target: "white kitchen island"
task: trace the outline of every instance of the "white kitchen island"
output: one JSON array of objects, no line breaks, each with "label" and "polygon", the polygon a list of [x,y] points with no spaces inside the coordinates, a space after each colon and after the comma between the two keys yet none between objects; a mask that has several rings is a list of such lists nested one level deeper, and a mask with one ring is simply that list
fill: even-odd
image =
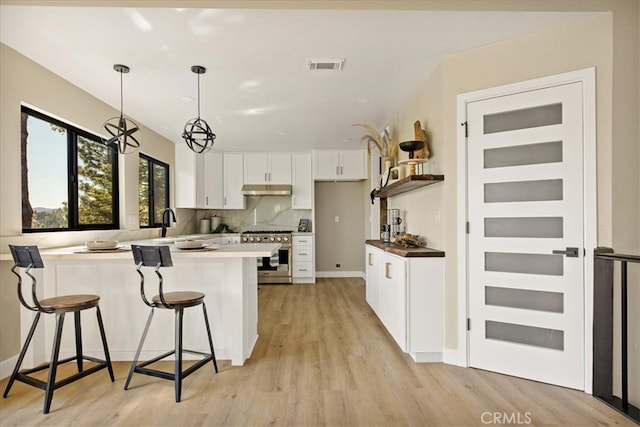
[{"label": "white kitchen island", "polygon": [[[279,243],[217,245],[214,251],[193,251],[179,250],[170,244],[174,267],[162,268],[165,292],[187,290],[203,292],[211,328],[216,358],[231,361],[232,365],[242,365],[250,355],[258,338],[257,285],[257,257],[270,256],[278,250]],[[100,296],[100,306],[112,360],[128,361],[133,358],[150,309],[140,298],[140,282],[130,249],[113,252],[87,252],[83,246],[40,250],[46,267],[35,271],[41,298],[69,294],[95,294]],[[174,347],[174,310],[156,310],[140,360],[147,360]],[[45,315],[31,345],[23,366],[35,365],[49,359],[53,340],[55,317]],[[202,310],[195,308],[184,310],[184,348],[208,352],[208,348]],[[86,354],[102,357],[103,353],[94,310],[82,312],[83,347]],[[75,355],[73,322],[71,317],[65,323],[60,358]],[[145,291],[149,299],[158,293],[157,278],[152,268],[145,268]],[[20,320],[22,343],[26,337],[35,313],[22,308]],[[23,294],[30,302],[30,280],[24,276]],[[156,245],[161,243],[152,240],[122,243],[123,249],[130,248],[129,243]],[[189,352],[183,356],[189,359]]]}]

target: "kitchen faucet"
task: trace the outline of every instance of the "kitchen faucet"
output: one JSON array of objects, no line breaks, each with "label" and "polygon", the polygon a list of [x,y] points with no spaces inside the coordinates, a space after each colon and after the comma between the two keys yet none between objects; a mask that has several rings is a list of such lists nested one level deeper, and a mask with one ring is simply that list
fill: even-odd
[{"label": "kitchen faucet", "polygon": [[168,228],[170,224],[169,223],[170,217],[166,214],[170,213],[172,219],[174,223],[176,222],[176,218],[175,213],[171,208],[165,208],[162,212],[162,226],[161,237],[166,237],[167,229]]}]

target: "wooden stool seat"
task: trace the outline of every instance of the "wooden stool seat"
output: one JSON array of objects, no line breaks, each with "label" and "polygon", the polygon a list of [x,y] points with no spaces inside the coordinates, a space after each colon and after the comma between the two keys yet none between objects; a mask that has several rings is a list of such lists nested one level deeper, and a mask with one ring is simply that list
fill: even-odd
[{"label": "wooden stool seat", "polygon": [[[107,368],[112,383],[114,378],[103,322],[99,306],[100,296],[87,294],[58,296],[39,300],[37,296],[37,286],[36,277],[31,273],[31,269],[42,269],[44,265],[37,246],[22,246],[8,245],[15,262],[11,272],[18,277],[18,296],[21,304],[27,309],[35,313],[34,319],[11,376],[2,397],[6,398],[16,380],[41,389],[45,391],[43,414],[49,413],[52,401],[54,390],[101,370]],[[19,370],[35,333],[40,317],[43,314],[55,314],[56,325],[50,362],[30,369]],[[103,346],[105,358],[101,359],[83,354],[81,323],[81,312],[95,307],[99,332]],[[75,329],[75,343],[76,351],[74,356],[59,359],[60,348],[65,315],[72,311]],[[57,366],[69,362],[75,362],[77,366],[77,372],[65,378],[56,381]],[[27,304],[22,291],[22,275],[18,272],[18,268],[23,269],[25,275],[32,280],[31,293],[32,305]],[[48,369],[48,375],[46,381],[30,374],[34,373]],[[84,360],[92,362],[92,366],[85,368]]]},{"label": "wooden stool seat", "polygon": [[[187,307],[200,304],[202,303],[205,297],[205,294],[199,292],[185,291],[179,292],[173,292],[163,293],[163,297],[167,304],[175,306],[182,306]],[[152,298],[152,302],[156,304],[162,304],[162,301],[160,295],[156,295]]]},{"label": "wooden stool seat", "polygon": [[64,311],[70,311],[83,310],[97,306],[100,299],[100,297],[96,295],[89,295],[80,294],[76,295],[69,295],[47,298],[39,301],[42,308],[47,312]]}]

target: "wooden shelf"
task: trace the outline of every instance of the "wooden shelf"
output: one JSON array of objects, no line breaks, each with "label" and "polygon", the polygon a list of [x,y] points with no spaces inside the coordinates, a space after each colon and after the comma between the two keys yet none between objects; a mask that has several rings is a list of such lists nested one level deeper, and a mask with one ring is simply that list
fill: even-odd
[{"label": "wooden shelf", "polygon": [[421,175],[411,175],[386,186],[373,194],[375,197],[384,198],[390,197],[440,182],[444,180],[444,175],[438,175],[425,174]]}]

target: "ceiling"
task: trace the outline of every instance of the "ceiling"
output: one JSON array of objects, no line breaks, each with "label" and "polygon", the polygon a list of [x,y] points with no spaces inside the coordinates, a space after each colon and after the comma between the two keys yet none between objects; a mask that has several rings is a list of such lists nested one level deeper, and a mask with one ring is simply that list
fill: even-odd
[{"label": "ceiling", "polygon": [[[342,148],[359,146],[365,129],[350,126],[355,123],[369,123],[380,129],[391,119],[444,55],[586,18],[592,14],[579,12],[474,12],[362,10],[292,10],[88,7],[55,7],[2,5],[0,9],[0,38],[2,42],[115,108],[120,109],[120,76],[112,67],[117,63],[128,65],[132,71],[124,76],[124,113],[172,141],[182,143],[181,134],[186,121],[197,116],[197,75],[189,71],[192,65],[203,65],[208,71],[200,77],[200,116],[209,123],[217,135],[215,148],[224,151],[304,151],[314,148]],[[307,58],[345,59],[342,71],[307,71]]]}]

